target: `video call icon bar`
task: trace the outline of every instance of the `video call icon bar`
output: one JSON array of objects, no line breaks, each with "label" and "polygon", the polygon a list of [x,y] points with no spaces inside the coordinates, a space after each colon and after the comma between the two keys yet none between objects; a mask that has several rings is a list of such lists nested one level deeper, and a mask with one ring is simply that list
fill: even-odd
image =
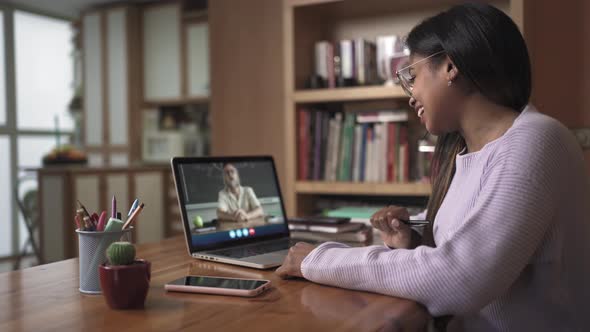
[{"label": "video call icon bar", "polygon": [[231,239],[246,237],[255,235],[255,230],[254,228],[246,229],[248,228],[244,228],[242,229],[238,229],[229,231],[229,235]]}]

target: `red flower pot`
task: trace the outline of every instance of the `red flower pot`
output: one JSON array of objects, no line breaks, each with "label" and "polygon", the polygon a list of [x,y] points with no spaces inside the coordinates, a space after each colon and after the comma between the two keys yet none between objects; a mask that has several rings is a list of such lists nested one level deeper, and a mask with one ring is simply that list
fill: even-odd
[{"label": "red flower pot", "polygon": [[134,264],[128,265],[112,266],[104,264],[99,265],[99,274],[102,293],[109,307],[113,309],[130,309],[143,308],[149,288],[149,284],[151,276],[151,266],[150,262],[143,260],[135,260]]}]

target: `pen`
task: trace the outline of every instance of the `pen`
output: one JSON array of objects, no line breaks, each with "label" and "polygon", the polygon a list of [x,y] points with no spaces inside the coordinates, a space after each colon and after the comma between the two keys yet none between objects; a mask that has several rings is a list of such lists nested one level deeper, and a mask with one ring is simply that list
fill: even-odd
[{"label": "pen", "polygon": [[90,217],[90,215],[87,210],[85,206],[78,200],[77,201],[77,202],[79,206],[83,211],[85,215],[86,216]]},{"label": "pen", "polygon": [[139,203],[138,199],[136,198],[133,202],[131,207],[128,213],[127,217],[129,217],[137,207]]},{"label": "pen", "polygon": [[92,224],[89,217],[87,216],[86,215],[83,219],[83,222],[85,226],[85,230],[88,231],[92,231],[93,229]]},{"label": "pen", "polygon": [[141,204],[133,213],[127,220],[123,226],[122,230],[123,229],[125,229],[133,223],[133,222],[141,212],[142,211],[144,207],[144,203],[141,203]]},{"label": "pen", "polygon": [[412,226],[425,226],[429,224],[431,222],[427,220],[408,220],[398,219],[407,225]]},{"label": "pen", "polygon": [[79,229],[80,231],[84,231],[85,229],[85,225],[83,221],[85,216],[84,214],[84,210],[82,209],[77,209],[76,212],[76,217],[78,221],[80,224]]},{"label": "pen", "polygon": [[112,218],[116,218],[117,216],[116,199],[114,195],[113,194],[112,203],[112,209],[111,216]]}]

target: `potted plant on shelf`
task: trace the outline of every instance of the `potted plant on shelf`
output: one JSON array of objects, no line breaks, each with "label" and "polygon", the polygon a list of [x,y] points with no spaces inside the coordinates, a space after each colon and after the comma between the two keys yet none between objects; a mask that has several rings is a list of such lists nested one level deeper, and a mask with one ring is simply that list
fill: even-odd
[{"label": "potted plant on shelf", "polygon": [[108,262],[99,266],[99,273],[101,289],[107,303],[112,309],[128,309],[143,308],[148,291],[151,274],[151,265],[148,261],[135,258],[135,248],[130,242],[114,242],[107,249],[107,253]]}]

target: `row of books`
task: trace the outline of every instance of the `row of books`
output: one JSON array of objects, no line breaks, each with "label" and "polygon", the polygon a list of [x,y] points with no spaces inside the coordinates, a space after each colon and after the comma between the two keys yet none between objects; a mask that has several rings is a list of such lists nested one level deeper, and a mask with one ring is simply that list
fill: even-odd
[{"label": "row of books", "polygon": [[407,124],[408,116],[406,110],[355,113],[351,112],[331,112],[300,109],[298,113],[298,180],[328,181],[379,182],[407,182],[410,178],[410,153]]},{"label": "row of books", "polygon": [[322,87],[329,88],[349,86],[380,84],[390,80],[394,80],[393,73],[398,66],[404,64],[408,57],[408,52],[404,50],[400,37],[394,36],[382,36],[376,38],[376,43],[362,38],[351,40],[341,40],[336,42],[324,41],[316,42],[314,49],[315,54],[315,76],[321,79],[320,85],[312,88],[318,88]]}]

